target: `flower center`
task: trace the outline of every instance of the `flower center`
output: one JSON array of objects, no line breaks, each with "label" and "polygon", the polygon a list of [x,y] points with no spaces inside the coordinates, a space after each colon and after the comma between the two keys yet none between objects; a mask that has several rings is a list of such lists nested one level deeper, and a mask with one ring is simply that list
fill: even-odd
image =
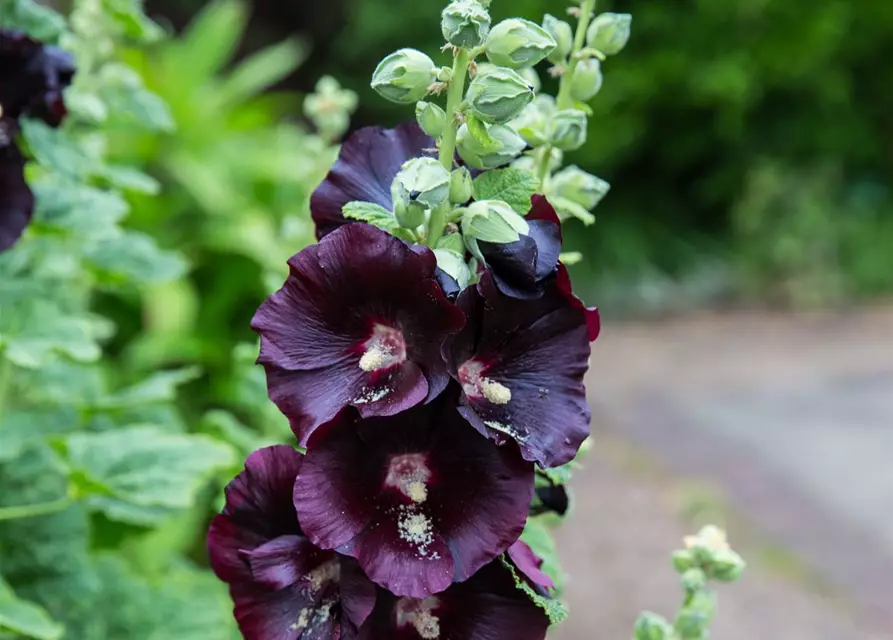
[{"label": "flower center", "polygon": [[427,500],[427,484],[431,477],[431,472],[427,465],[426,455],[421,453],[395,455],[391,457],[385,482],[385,486],[396,489],[415,503],[420,504]]},{"label": "flower center", "polygon": [[437,640],[440,636],[439,617],[433,614],[440,601],[434,596],[422,600],[410,598],[401,598],[396,605],[397,628],[404,628],[411,625],[423,640]]},{"label": "flower center", "polygon": [[397,329],[380,324],[375,324],[372,335],[363,345],[364,352],[359,362],[359,366],[363,371],[371,372],[387,368],[406,361],[406,344],[402,332]]},{"label": "flower center", "polygon": [[508,404],[512,397],[511,391],[507,386],[483,376],[485,368],[484,364],[474,360],[469,360],[460,366],[458,372],[459,380],[467,397],[476,399],[483,398],[493,404],[500,405]]}]

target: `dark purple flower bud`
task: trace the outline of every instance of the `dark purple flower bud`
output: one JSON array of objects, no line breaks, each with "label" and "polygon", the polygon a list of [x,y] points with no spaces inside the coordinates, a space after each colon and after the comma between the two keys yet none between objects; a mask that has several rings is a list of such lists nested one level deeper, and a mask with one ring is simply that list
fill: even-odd
[{"label": "dark purple flower bud", "polygon": [[282,445],[259,450],[249,456],[245,468],[226,489],[226,508],[213,520],[208,536],[208,547],[211,565],[218,577],[229,584],[235,607],[235,616],[245,640],[339,640],[355,632],[371,613],[376,599],[376,588],[362,573],[354,560],[314,546],[302,533],[292,502],[294,480],[301,468],[303,457],[290,447]]},{"label": "dark purple flower bud", "polygon": [[513,440],[517,442],[524,458],[548,468],[567,463],[573,458],[589,432],[590,411],[586,402],[583,378],[587,370],[590,350],[586,313],[561,290],[554,278],[540,297],[533,300],[520,300],[502,294],[486,272],[477,287],[470,287],[460,294],[457,304],[466,314],[468,320],[464,329],[445,343],[444,352],[453,376],[463,386],[460,411],[475,428],[500,444]]},{"label": "dark purple flower bud", "polygon": [[521,236],[518,241],[505,244],[478,241],[478,245],[497,286],[503,294],[522,299],[533,299],[542,295],[544,288],[544,282],[554,274],[557,267],[562,244],[561,226],[557,215],[544,196],[537,195],[532,198],[532,209],[526,217],[529,227],[529,233]]},{"label": "dark purple flower bud", "polygon": [[350,201],[362,201],[375,203],[393,211],[391,184],[402,166],[407,160],[425,155],[426,150],[437,148],[434,139],[424,133],[418,125],[414,122],[400,125],[392,130],[379,127],[369,127],[358,130],[344,142],[336,162],[325,179],[313,193],[310,203],[312,217],[316,225],[317,238],[321,238],[349,221],[342,216],[342,207]]},{"label": "dark purple flower bud", "polygon": [[424,598],[399,597],[380,590],[375,610],[361,630],[358,640],[544,640],[550,622],[544,610],[516,585],[510,569],[498,559],[483,568],[466,582],[455,584],[442,593]]},{"label": "dark purple flower bud", "polygon": [[410,245],[370,225],[356,223],[342,227],[290,259],[290,274],[283,287],[263,303],[252,321],[252,328],[261,335],[260,362],[266,369],[270,397],[288,418],[303,446],[315,429],[349,405],[357,408],[363,416],[390,416],[439,395],[450,379],[440,352],[444,340],[464,325],[464,314],[446,299],[435,278],[436,260],[430,249]]},{"label": "dark purple flower bud", "polygon": [[533,492],[533,465],[523,461],[515,447],[496,447],[470,427],[457,412],[454,403],[457,390],[447,390],[438,400],[392,417],[362,420],[350,409],[315,435],[295,486],[295,505],[307,536],[318,546],[355,557],[369,578],[394,594],[422,598],[447,589],[451,583],[463,581],[505,551],[522,534]]}]

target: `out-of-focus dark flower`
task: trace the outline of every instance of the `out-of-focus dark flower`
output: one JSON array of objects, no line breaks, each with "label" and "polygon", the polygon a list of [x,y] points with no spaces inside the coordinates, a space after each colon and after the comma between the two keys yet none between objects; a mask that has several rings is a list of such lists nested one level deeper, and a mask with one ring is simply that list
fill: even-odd
[{"label": "out-of-focus dark flower", "polygon": [[74,72],[73,58],[58,48],[43,45],[20,32],[0,29],[0,252],[8,249],[20,236],[30,219],[35,200],[24,178],[25,159],[15,143],[15,137],[19,131],[18,119],[23,116],[38,118],[53,126],[59,126],[66,114],[62,91],[71,83]]},{"label": "out-of-focus dark flower", "polygon": [[587,370],[590,351],[586,312],[565,294],[554,280],[536,300],[520,300],[501,294],[489,273],[485,273],[477,287],[470,287],[461,293],[456,304],[466,313],[467,323],[463,330],[445,343],[444,356],[463,391],[459,410],[474,427],[500,444],[513,440],[517,442],[525,459],[550,467],[565,464],[573,458],[589,432],[590,411],[586,402],[583,378]]},{"label": "out-of-focus dark flower", "polygon": [[535,489],[535,494],[536,500],[531,506],[531,515],[537,515],[552,512],[560,516],[566,515],[570,505],[570,498],[566,485],[555,483],[541,472],[537,472],[537,485]]},{"label": "out-of-focus dark flower", "polygon": [[288,418],[303,446],[315,429],[350,404],[364,416],[392,415],[439,395],[450,379],[440,349],[447,336],[456,332],[464,325],[464,314],[446,299],[435,278],[436,258],[430,250],[410,245],[370,225],[356,223],[342,227],[290,259],[291,272],[282,289],[270,296],[262,305],[252,321],[252,328],[261,335],[260,363],[266,368],[270,397]]},{"label": "out-of-focus dark flower", "polygon": [[436,400],[392,417],[360,420],[355,411],[347,410],[313,437],[305,462],[295,484],[295,505],[307,536],[316,544],[356,558],[371,580],[397,595],[424,598],[467,579],[515,542],[523,530],[533,492],[533,466],[523,460],[514,446],[497,447],[470,427],[455,409],[456,389],[449,389]]},{"label": "out-of-focus dark flower", "polygon": [[532,208],[526,217],[529,227],[529,233],[521,236],[519,240],[505,244],[478,241],[478,246],[500,291],[507,295],[522,299],[531,299],[539,297],[543,294],[545,281],[555,274],[562,245],[562,239],[560,222],[556,213],[545,197],[538,195],[532,198]]},{"label": "out-of-focus dark flower", "polygon": [[293,482],[301,468],[303,457],[290,447],[282,445],[259,450],[249,456],[245,468],[226,489],[226,508],[213,521],[207,538],[211,565],[218,576],[229,585],[235,605],[235,616],[246,640],[337,640],[348,637],[365,621],[374,607],[376,596],[375,586],[363,575],[355,560],[315,547],[302,533],[292,501]]},{"label": "out-of-focus dark flower", "polygon": [[423,598],[399,597],[380,590],[375,610],[361,630],[359,640],[434,640],[443,639],[480,640],[544,640],[550,622],[544,610],[516,585],[510,569],[499,558],[483,568],[466,582],[455,584],[442,593]]},{"label": "out-of-focus dark flower", "polygon": [[426,150],[437,148],[434,139],[424,133],[416,122],[402,124],[392,130],[379,127],[369,127],[358,130],[344,142],[336,162],[325,179],[313,193],[310,203],[312,217],[316,225],[317,238],[321,238],[349,221],[342,216],[342,207],[350,201],[362,201],[375,203],[393,211],[391,187],[393,181],[402,166],[407,160],[425,155]]}]

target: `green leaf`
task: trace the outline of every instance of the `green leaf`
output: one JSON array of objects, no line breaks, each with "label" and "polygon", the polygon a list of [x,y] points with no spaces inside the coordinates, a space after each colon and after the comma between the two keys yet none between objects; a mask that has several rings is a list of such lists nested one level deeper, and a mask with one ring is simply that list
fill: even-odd
[{"label": "green leaf", "polygon": [[480,153],[488,153],[498,151],[503,145],[500,141],[493,138],[490,134],[486,124],[473,114],[469,113],[466,117],[466,122],[469,132],[474,139],[482,148]]},{"label": "green leaf", "polygon": [[566,608],[560,600],[540,595],[531,587],[526,578],[521,575],[511,562],[507,560],[505,554],[499,559],[507,569],[511,572],[515,582],[516,587],[520,589],[536,604],[544,610],[550,621],[551,625],[558,624],[566,620],[568,613]]},{"label": "green leaf", "polygon": [[557,593],[562,593],[566,580],[566,576],[561,566],[557,548],[551,529],[545,522],[543,517],[529,518],[521,537],[521,540],[529,545],[534,552],[543,560],[542,570],[554,580]]},{"label": "green leaf", "polygon": [[59,435],[71,432],[77,429],[80,423],[77,412],[72,408],[39,408],[27,410],[12,410],[4,414],[0,423],[0,462],[17,458],[28,446],[49,436]]},{"label": "green leaf", "polygon": [[465,254],[465,245],[461,233],[451,233],[443,236],[441,238],[437,243],[436,248],[439,249],[446,249],[461,255]]},{"label": "green leaf", "polygon": [[189,61],[190,68],[184,72],[191,76],[203,79],[213,75],[220,71],[235,52],[241,40],[248,21],[248,11],[247,4],[238,0],[215,0],[205,6],[188,27],[178,47],[183,58]]},{"label": "green leaf", "polygon": [[92,407],[99,410],[126,409],[156,403],[173,402],[176,398],[176,391],[178,387],[199,377],[201,370],[197,367],[188,367],[182,369],[159,372],[132,386],[124,388],[113,394],[102,399]]},{"label": "green leaf", "polygon": [[62,181],[54,176],[38,182],[34,188],[36,196],[36,221],[49,226],[97,239],[118,233],[115,226],[127,213],[130,205],[116,193],[101,190],[94,187]]},{"label": "green leaf", "polygon": [[146,88],[140,75],[123,63],[108,63],[101,68],[99,96],[107,105],[111,119],[152,131],[172,131],[176,126],[168,106],[160,97]]},{"label": "green leaf", "polygon": [[437,266],[459,283],[459,287],[464,289],[468,286],[471,276],[471,272],[464,258],[464,255],[448,249],[434,249],[434,253],[437,259]]},{"label": "green leaf", "polygon": [[161,250],[152,238],[139,232],[127,231],[121,235],[100,241],[86,251],[85,258],[92,267],[109,284],[133,283],[138,284],[152,284],[166,282],[180,277],[186,271],[186,263],[179,254]]},{"label": "green leaf", "polygon": [[38,640],[57,640],[61,638],[64,630],[62,626],[55,622],[44,609],[33,603],[17,598],[9,585],[0,576],[0,630],[5,629]]},{"label": "green leaf", "polygon": [[592,225],[596,220],[595,216],[579,204],[566,198],[549,195],[548,200],[556,210],[560,218],[563,220],[570,218],[577,218],[586,225]]},{"label": "green leaf", "polygon": [[217,90],[216,97],[222,104],[233,104],[248,100],[286,77],[296,69],[306,57],[307,49],[299,40],[289,39],[260,51],[243,60]]},{"label": "green leaf", "polygon": [[124,190],[152,195],[158,194],[161,185],[156,179],[140,170],[135,168],[122,165],[105,165],[102,169],[100,175],[114,187]]},{"label": "green leaf", "polygon": [[352,201],[347,203],[343,207],[343,215],[347,218],[366,222],[391,233],[401,228],[392,212],[377,204],[373,203],[358,201]]},{"label": "green leaf", "polygon": [[568,265],[572,265],[580,263],[583,259],[584,255],[580,252],[574,251],[572,252],[564,252],[559,254],[559,259],[563,264]]},{"label": "green leaf", "polygon": [[30,0],[14,0],[5,4],[0,2],[2,13],[0,24],[4,28],[16,28],[22,30],[35,39],[52,43],[56,42],[66,29],[66,20],[60,13],[51,8]]},{"label": "green leaf", "polygon": [[55,353],[61,353],[73,359],[85,362],[92,362],[99,359],[101,351],[96,339],[100,329],[97,325],[95,319],[72,314],[66,314],[52,303],[36,299],[27,307],[18,322],[11,327],[0,320],[0,346],[4,347],[2,354],[10,361],[19,366],[29,368],[37,368],[48,362]]},{"label": "green leaf", "polygon": [[89,157],[84,151],[70,136],[64,129],[54,129],[41,121],[24,118],[20,120],[23,136],[31,153],[40,165],[58,174],[82,180],[96,171],[99,165],[98,161]]},{"label": "green leaf", "polygon": [[117,24],[127,38],[149,42],[160,39],[164,34],[163,29],[146,16],[143,11],[141,0],[102,0],[102,4],[107,13]]},{"label": "green leaf", "polygon": [[86,494],[88,504],[103,511],[110,517],[130,521],[139,519],[146,513],[126,510],[127,506],[167,509],[185,509],[193,504],[197,493],[211,474],[234,465],[234,452],[231,447],[205,436],[197,435],[168,434],[153,426],[133,426],[108,432],[74,434],[65,439],[65,454],[79,489]]},{"label": "green leaf", "polygon": [[531,209],[531,199],[539,187],[539,181],[533,173],[519,169],[507,168],[499,170],[484,172],[475,179],[473,185],[473,195],[475,200],[500,200],[506,202],[517,212],[522,215],[526,214]]}]

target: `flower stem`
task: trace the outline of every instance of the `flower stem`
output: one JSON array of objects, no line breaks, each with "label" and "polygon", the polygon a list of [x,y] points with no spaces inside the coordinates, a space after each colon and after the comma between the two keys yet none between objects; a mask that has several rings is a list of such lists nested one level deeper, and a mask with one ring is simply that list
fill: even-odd
[{"label": "flower stem", "polygon": [[552,151],[551,145],[547,144],[539,148],[539,156],[537,170],[537,174],[539,181],[539,193],[544,194],[545,192],[545,182],[549,176],[550,170]]},{"label": "flower stem", "polygon": [[582,4],[579,21],[577,27],[573,49],[570,55],[568,68],[561,79],[557,102],[557,106],[559,110],[569,109],[573,107],[573,100],[570,92],[573,77],[579,61],[578,53],[584,48],[587,32],[595,6],[596,0],[584,0]]},{"label": "flower stem", "polygon": [[[439,160],[448,171],[452,171],[453,167],[457,136],[459,125],[459,109],[464,97],[466,77],[472,57],[472,52],[466,49],[459,48],[457,52],[454,61],[452,74],[447,95],[446,113],[447,117],[446,127],[439,144]],[[450,204],[448,201],[431,211],[426,242],[433,248],[443,235],[446,223],[446,217],[450,209]]]},{"label": "flower stem", "polygon": [[0,521],[4,521],[27,518],[51,514],[63,511],[72,504],[72,500],[68,497],[61,499],[49,502],[0,508]]}]

